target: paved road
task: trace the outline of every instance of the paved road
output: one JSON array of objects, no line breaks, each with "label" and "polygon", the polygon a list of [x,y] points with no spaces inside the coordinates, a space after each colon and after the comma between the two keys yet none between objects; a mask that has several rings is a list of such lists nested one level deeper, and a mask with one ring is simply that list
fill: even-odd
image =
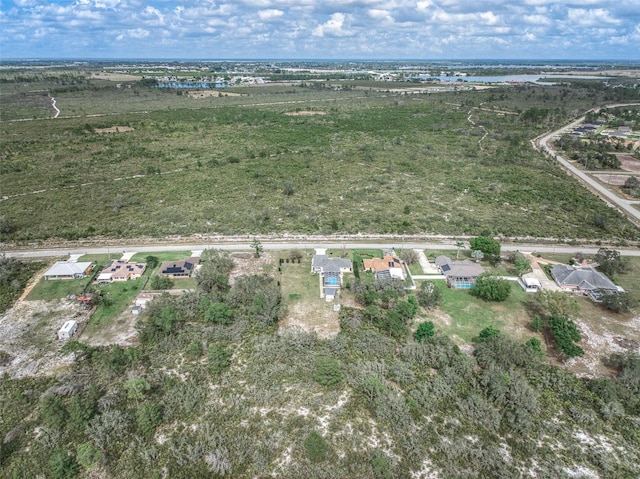
[{"label": "paved road", "polygon": [[[579,169],[550,147],[548,143],[555,137],[571,131],[584,121],[584,116],[559,129],[546,135],[533,142],[534,146],[547,153],[556,160],[573,175],[579,179],[609,203],[615,206],[637,222],[640,221],[640,210],[632,206],[635,204],[640,204],[640,201],[632,201],[621,198],[609,190],[585,172]],[[609,107],[622,106],[629,106],[627,105],[612,105]]]},{"label": "paved road", "polygon": [[[124,252],[136,252],[149,253],[165,251],[191,251],[212,248],[234,251],[251,251],[250,241],[238,241],[236,242],[199,243],[184,244],[128,245],[124,246],[60,248],[5,251],[6,256],[20,258],[60,257],[72,254],[111,254],[118,257]],[[310,240],[306,242],[292,241],[262,241],[263,250],[268,251],[298,249],[311,249],[318,247],[333,249],[352,249],[356,248],[371,249],[386,249],[403,247],[407,249],[440,250],[449,250],[453,251],[457,249],[455,244],[416,242],[366,242],[348,241],[340,242],[324,240]],[[528,244],[506,245],[502,244],[502,251],[520,251],[546,253],[574,253],[579,251],[585,254],[595,254],[599,248],[586,248],[578,246],[561,246]],[[622,249],[616,248],[624,256],[640,256],[640,249]]]}]

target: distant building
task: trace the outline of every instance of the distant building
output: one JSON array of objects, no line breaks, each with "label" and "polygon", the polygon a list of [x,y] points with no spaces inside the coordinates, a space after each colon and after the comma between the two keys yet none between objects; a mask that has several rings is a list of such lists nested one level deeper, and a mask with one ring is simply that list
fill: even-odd
[{"label": "distant building", "polygon": [[440,271],[445,277],[448,285],[455,289],[471,289],[476,283],[477,277],[481,274],[485,272],[483,267],[476,263],[469,260],[453,261],[447,256],[442,255],[435,258],[435,263],[438,267]]},{"label": "distant building", "polygon": [[88,276],[92,273],[94,265],[90,262],[58,261],[47,271],[44,274],[45,279],[50,280],[78,279]]}]

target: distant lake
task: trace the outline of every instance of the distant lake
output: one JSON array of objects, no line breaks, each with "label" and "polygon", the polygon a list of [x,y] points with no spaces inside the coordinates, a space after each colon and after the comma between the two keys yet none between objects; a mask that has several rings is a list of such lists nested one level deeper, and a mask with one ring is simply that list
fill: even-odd
[{"label": "distant lake", "polygon": [[501,83],[516,82],[542,83],[547,84],[568,79],[605,79],[608,77],[599,76],[577,75],[544,75],[522,74],[520,75],[483,76],[438,76],[418,75],[414,77],[425,80],[432,78],[445,82],[455,82],[459,81],[464,82]]},{"label": "distant lake", "polygon": [[209,88],[225,88],[228,84],[220,83],[198,82],[159,82],[157,85],[158,88],[187,89],[200,88],[206,89]]}]

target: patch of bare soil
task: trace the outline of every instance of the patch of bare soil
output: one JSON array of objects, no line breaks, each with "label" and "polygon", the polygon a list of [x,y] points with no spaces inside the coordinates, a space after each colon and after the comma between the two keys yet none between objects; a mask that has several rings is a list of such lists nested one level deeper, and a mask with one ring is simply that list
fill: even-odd
[{"label": "patch of bare soil", "polygon": [[136,81],[142,78],[139,76],[132,75],[120,73],[102,72],[95,72],[91,75],[95,78],[112,81]]},{"label": "patch of bare soil", "polygon": [[628,155],[618,155],[621,165],[621,169],[627,171],[636,173],[640,172],[640,160],[638,160],[632,156]]},{"label": "patch of bare soil", "polygon": [[236,278],[243,275],[255,275],[270,274],[274,271],[275,262],[274,258],[268,253],[262,253],[260,257],[256,258],[252,253],[233,253],[234,266],[229,276],[229,284],[233,284]]},{"label": "patch of bare soil", "polygon": [[628,175],[617,175],[597,174],[592,175],[601,182],[610,185],[620,186],[624,185],[627,180],[630,176]]},{"label": "patch of bare soil", "polygon": [[307,116],[322,115],[326,115],[327,113],[323,111],[318,111],[307,110],[303,111],[285,112],[284,114],[288,116]]},{"label": "patch of bare soil", "polygon": [[336,336],[340,332],[339,313],[333,310],[334,303],[327,303],[325,300],[318,297],[317,301],[300,301],[289,304],[286,317],[279,322],[279,330],[290,327],[300,328],[308,332],[315,331],[317,335],[320,339]]},{"label": "patch of bare soil", "polygon": [[215,90],[196,90],[192,91],[188,91],[187,96],[191,98],[200,99],[214,97],[232,97],[247,96],[249,95],[237,93],[226,92]]},{"label": "patch of bare soil", "polygon": [[579,319],[575,321],[576,325],[581,333],[582,339],[579,345],[585,352],[584,356],[568,360],[565,364],[570,370],[579,376],[590,377],[602,377],[611,373],[601,361],[612,354],[628,351],[640,352],[640,315],[627,318],[621,315],[602,316],[601,314],[599,318],[591,318]]},{"label": "patch of bare soil", "polygon": [[52,375],[62,368],[72,363],[74,359],[72,354],[64,356],[60,353],[61,344],[57,338],[57,332],[66,320],[73,319],[79,323],[79,330],[85,325],[89,318],[89,312],[71,300],[63,299],[51,301],[19,301],[0,317],[0,350],[4,359],[0,365],[0,374],[6,373],[15,378],[30,376]]},{"label": "patch of bare soil", "polygon": [[94,128],[94,132],[97,133],[118,133],[125,132],[134,131],[134,128],[126,126],[111,126],[113,127],[101,128]]},{"label": "patch of bare soil", "polygon": [[79,337],[79,341],[94,346],[105,346],[115,344],[126,347],[134,345],[138,343],[137,333],[135,326],[139,316],[133,314],[130,308],[128,308],[116,318],[109,322],[109,326],[101,327],[98,333],[86,328]]}]

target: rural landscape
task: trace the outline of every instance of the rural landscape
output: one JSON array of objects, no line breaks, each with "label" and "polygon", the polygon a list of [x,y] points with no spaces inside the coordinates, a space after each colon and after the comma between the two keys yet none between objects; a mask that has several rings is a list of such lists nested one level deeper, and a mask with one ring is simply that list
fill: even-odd
[{"label": "rural landscape", "polygon": [[167,61],[5,61],[0,68],[0,478],[412,478],[637,478],[640,466],[640,63],[493,62]]}]

